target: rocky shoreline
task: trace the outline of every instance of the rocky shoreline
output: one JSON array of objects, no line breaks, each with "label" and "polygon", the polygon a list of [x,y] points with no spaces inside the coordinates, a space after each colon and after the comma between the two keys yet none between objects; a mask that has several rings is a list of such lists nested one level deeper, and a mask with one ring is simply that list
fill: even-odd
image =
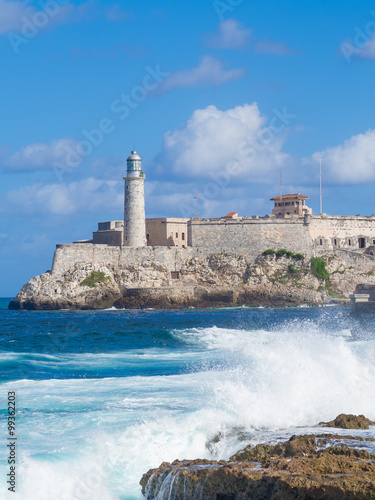
[{"label": "rocky shoreline", "polygon": [[253,263],[242,255],[221,253],[199,258],[188,259],[177,274],[177,279],[171,278],[171,272],[161,265],[146,261],[140,265],[131,264],[120,267],[88,262],[76,264],[64,272],[54,273],[48,272],[32,279],[23,286],[19,294],[9,305],[9,309],[47,310],[66,309],[143,308],[165,308],[250,306],[279,307],[347,302],[357,283],[375,284],[375,262],[367,263],[365,267],[352,266],[340,256],[330,256],[324,259],[314,259],[324,267],[312,266],[312,260],[284,251],[261,254]]},{"label": "rocky shoreline", "polygon": [[[375,454],[371,454],[360,445],[365,441],[374,439],[357,436],[343,435],[319,433],[291,437],[288,441],[274,445],[259,444],[254,447],[248,446],[234,455],[227,461],[187,460],[162,463],[159,468],[149,470],[141,479],[142,492],[147,500],[158,498],[173,498],[177,500],[196,498],[203,500],[242,500],[246,499],[259,500],[269,499],[278,500],[307,499],[335,500],[339,499],[352,500],[367,500],[375,498]],[[331,422],[318,425],[330,427],[344,424],[344,428],[363,429],[375,424],[363,416],[341,415]]]}]

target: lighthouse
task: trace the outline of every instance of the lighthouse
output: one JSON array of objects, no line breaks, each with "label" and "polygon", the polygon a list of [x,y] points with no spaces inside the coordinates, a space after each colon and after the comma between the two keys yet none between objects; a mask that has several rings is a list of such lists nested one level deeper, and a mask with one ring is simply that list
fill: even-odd
[{"label": "lighthouse", "polygon": [[144,181],[146,177],[142,171],[141,159],[136,151],[132,151],[130,155],[127,159],[127,172],[123,177],[125,181],[124,217],[124,246],[139,247],[147,246],[146,234],[145,213],[144,190]]}]

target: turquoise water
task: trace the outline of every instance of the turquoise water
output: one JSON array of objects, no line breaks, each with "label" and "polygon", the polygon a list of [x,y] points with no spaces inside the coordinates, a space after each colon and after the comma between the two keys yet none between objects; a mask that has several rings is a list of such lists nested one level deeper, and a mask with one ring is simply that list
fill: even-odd
[{"label": "turquoise water", "polygon": [[[0,498],[18,498],[24,500],[64,499],[117,500],[141,499],[139,480],[148,469],[178,458],[227,458],[247,443],[269,442],[308,430],[319,421],[332,419],[340,413],[362,413],[375,420],[375,374],[374,363],[375,345],[371,330],[366,338],[357,339],[352,337],[347,307],[271,309],[244,308],[170,311],[145,310],[65,311],[7,311],[7,299],[0,299],[0,375],[4,402],[8,391],[17,392],[17,493],[8,495],[4,487],[0,493]],[[6,448],[3,444],[0,456],[2,478],[6,473]],[[210,444],[210,440],[220,432],[222,437],[218,443]],[[7,430],[1,418],[1,435],[6,436]]]}]

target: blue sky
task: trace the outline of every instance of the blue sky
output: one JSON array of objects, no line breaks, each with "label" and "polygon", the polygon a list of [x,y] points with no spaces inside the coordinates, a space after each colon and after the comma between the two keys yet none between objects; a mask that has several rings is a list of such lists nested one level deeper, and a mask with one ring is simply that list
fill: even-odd
[{"label": "blue sky", "polygon": [[0,0],[1,110],[0,163],[0,254],[2,266],[0,296],[14,296],[25,281],[50,269],[55,245],[90,237],[98,222],[123,218],[123,175],[126,157],[134,146],[142,157],[146,180],[146,217],[193,216],[195,211],[194,195],[199,194],[200,216],[221,216],[233,210],[243,215],[264,215],[272,210],[271,197],[279,194],[280,168],[283,176],[283,192],[306,194],[315,214],[319,209],[319,158],[323,158],[323,211],[332,214],[375,214],[374,200],[375,162],[375,102],[373,98],[375,59],[375,7],[371,1],[224,0],[204,1],[115,2],[95,0],[72,2],[66,0],[30,1]]}]

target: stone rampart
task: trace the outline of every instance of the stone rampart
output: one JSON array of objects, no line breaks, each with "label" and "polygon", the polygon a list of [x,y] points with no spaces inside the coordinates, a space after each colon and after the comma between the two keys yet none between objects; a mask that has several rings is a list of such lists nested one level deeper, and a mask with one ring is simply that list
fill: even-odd
[{"label": "stone rampart", "polygon": [[191,248],[169,247],[142,247],[138,248],[130,247],[124,247],[122,248],[113,246],[89,244],[65,244],[57,246],[54,256],[52,270],[52,274],[62,274],[77,265],[88,263],[93,264],[98,263],[112,268],[119,269],[131,266],[137,266],[142,265],[146,267],[152,264],[157,267],[171,271],[179,271],[185,262],[189,259],[198,255],[199,250]]},{"label": "stone rampart", "polygon": [[285,248],[294,252],[309,255],[313,255],[313,248],[308,226],[303,218],[280,219],[272,218],[247,218],[243,217],[235,220],[229,220],[217,219],[213,220],[205,219],[193,219],[188,224],[189,243],[192,247],[199,248],[204,254],[226,252],[250,256],[254,259],[265,250]]},{"label": "stone rampart", "polygon": [[375,245],[375,217],[353,216],[319,216],[281,218],[269,217],[244,217],[233,220],[215,219],[192,219],[188,224],[188,237],[189,245],[200,249],[204,254],[224,252],[236,253],[250,256],[254,258],[268,248],[276,250],[282,248],[311,257],[343,250],[355,252],[361,252],[370,246]]},{"label": "stone rampart", "polygon": [[316,255],[324,254],[328,252],[334,252],[340,249],[357,252],[375,244],[375,217],[371,216],[325,216],[311,216],[310,221],[309,229],[314,251]]}]

